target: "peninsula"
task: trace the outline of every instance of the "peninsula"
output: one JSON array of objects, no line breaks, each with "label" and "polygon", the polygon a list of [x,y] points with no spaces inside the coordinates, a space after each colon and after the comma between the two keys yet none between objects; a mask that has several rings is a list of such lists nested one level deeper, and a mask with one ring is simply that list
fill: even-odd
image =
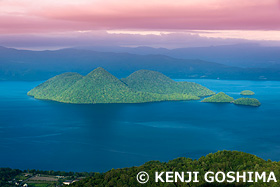
[{"label": "peninsula", "polygon": [[219,103],[230,103],[234,101],[234,98],[233,98],[229,96],[223,92],[221,92],[217,94],[207,98],[203,99],[202,102],[206,102]]}]

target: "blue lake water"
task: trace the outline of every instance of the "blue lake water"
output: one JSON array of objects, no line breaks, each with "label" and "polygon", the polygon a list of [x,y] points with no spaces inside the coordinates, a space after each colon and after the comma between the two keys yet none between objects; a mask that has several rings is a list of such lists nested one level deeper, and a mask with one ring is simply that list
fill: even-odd
[{"label": "blue lake water", "polygon": [[23,169],[60,170],[69,171],[96,171],[103,172],[113,168],[119,168],[140,165],[151,160],[167,161],[179,157],[198,158],[211,152],[215,152],[219,150],[237,150],[254,154],[265,159],[280,161],[280,82],[238,81],[212,80],[189,80],[201,84],[217,92],[222,91],[235,98],[240,98],[239,92],[246,89],[252,90],[256,93],[254,97],[260,100],[262,106],[258,108],[252,107],[238,106],[231,104],[218,104],[202,103],[198,101],[168,102],[137,104],[108,104],[82,105],[66,104],[49,101],[36,100],[26,95],[27,91],[39,84],[39,82],[0,82],[0,167],[9,167]]}]

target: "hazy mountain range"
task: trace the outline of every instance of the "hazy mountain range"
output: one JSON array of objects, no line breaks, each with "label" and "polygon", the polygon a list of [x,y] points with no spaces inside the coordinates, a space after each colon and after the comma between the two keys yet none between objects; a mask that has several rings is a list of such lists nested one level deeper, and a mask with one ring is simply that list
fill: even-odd
[{"label": "hazy mountain range", "polygon": [[258,44],[250,43],[246,44],[226,45],[219,46],[203,47],[176,48],[176,49],[157,48],[147,47],[130,47],[108,46],[91,46],[75,47],[78,49],[87,49],[95,51],[106,52],[112,52],[127,53],[144,55],[153,54],[158,54],[165,55],[176,58],[185,59],[198,59],[213,62],[215,62],[227,65],[241,67],[250,67],[271,68],[280,67],[280,47],[272,47],[262,46]]},{"label": "hazy mountain range", "polygon": [[[200,78],[223,79],[236,79],[259,80],[280,80],[280,68],[277,60],[279,55],[275,51],[276,48],[272,48],[266,52],[257,54],[270,62],[273,56],[275,62],[271,63],[265,67],[257,68],[253,66],[244,68],[231,66],[227,62],[232,61],[237,61],[241,63],[233,54],[239,54],[239,58],[246,56],[246,52],[241,50],[235,53],[234,50],[227,50],[229,54],[223,53],[223,47],[214,47],[211,51],[211,47],[205,48],[194,48],[167,50],[168,49],[158,49],[142,47],[138,48],[123,48],[119,47],[119,49],[125,49],[131,51],[118,51],[117,48],[113,50],[108,46],[106,50],[115,52],[100,52],[106,48],[99,47],[99,52],[93,51],[98,49],[64,49],[52,51],[38,51],[18,50],[4,47],[0,47],[0,80],[45,80],[53,76],[66,72],[76,72],[84,75],[88,74],[91,70],[101,66],[120,78],[125,77],[138,70],[143,69],[158,71],[172,78]],[[244,64],[249,64],[250,60],[257,59],[265,64],[265,60],[261,60],[260,57],[256,57],[249,55],[244,60]],[[210,61],[200,60],[206,58],[207,54],[218,59]],[[183,55],[181,59],[172,57],[175,53]],[[163,54],[153,54],[153,51],[159,51]],[[219,55],[228,60],[219,59]],[[224,64],[215,62],[223,60]],[[274,54],[270,59],[268,54]],[[187,57],[190,59],[183,59],[183,56]],[[133,54],[136,50],[138,54]]]}]

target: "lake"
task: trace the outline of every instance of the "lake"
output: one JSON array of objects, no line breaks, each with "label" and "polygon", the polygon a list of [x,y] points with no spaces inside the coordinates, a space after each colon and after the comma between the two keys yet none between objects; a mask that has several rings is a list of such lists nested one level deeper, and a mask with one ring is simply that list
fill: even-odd
[{"label": "lake", "polygon": [[28,91],[41,82],[0,82],[0,167],[8,167],[22,169],[32,169],[70,171],[94,171],[103,172],[115,168],[120,168],[140,165],[151,160],[167,161],[180,157],[198,158],[212,152],[213,153],[219,150],[236,150],[254,154],[262,158],[280,161],[280,81],[263,81],[189,80],[203,85],[216,92],[222,91],[235,98],[239,98],[242,90],[249,89],[257,93],[253,97],[259,99],[262,104],[260,107],[237,106],[233,104],[223,104],[203,103],[199,101],[186,101],[133,104],[99,104],[87,105],[67,104],[50,101],[37,100],[26,95]]}]

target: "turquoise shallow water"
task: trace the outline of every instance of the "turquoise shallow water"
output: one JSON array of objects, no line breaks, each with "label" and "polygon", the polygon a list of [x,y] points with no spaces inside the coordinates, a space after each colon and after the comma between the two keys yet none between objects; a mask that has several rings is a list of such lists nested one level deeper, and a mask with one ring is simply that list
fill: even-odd
[{"label": "turquoise shallow water", "polygon": [[240,98],[239,92],[246,89],[252,90],[256,93],[255,98],[259,99],[262,104],[259,108],[239,106],[231,104],[211,104],[198,101],[149,103],[143,104],[114,104],[80,105],[66,104],[49,101],[36,100],[26,95],[26,92],[36,86],[40,82],[0,82],[0,167],[9,167],[23,169],[31,169],[77,171],[106,171],[112,168],[119,168],[140,165],[147,161],[154,160],[167,161],[181,156],[196,158],[220,150],[238,150],[254,154],[265,159],[280,161],[280,82],[236,81],[212,80],[189,80],[201,84],[216,92],[223,91],[235,98]]}]

